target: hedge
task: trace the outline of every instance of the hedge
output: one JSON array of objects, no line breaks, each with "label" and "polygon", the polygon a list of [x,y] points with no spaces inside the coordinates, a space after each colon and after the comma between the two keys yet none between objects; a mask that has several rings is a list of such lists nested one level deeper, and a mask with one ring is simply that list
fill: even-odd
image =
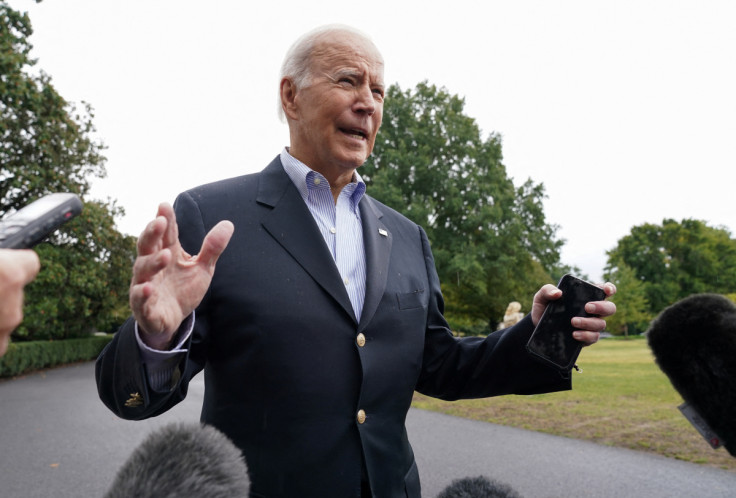
[{"label": "hedge", "polygon": [[112,338],[112,334],[104,336],[93,336],[81,339],[71,339],[56,341],[45,341],[11,342],[6,353],[0,360],[0,377],[10,377],[17,376],[29,371],[81,361],[86,361],[95,359]]}]

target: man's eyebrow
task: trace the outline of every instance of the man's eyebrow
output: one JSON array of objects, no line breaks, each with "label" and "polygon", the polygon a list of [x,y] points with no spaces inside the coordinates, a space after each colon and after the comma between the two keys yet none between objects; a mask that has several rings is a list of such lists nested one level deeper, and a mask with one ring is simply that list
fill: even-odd
[{"label": "man's eyebrow", "polygon": [[[347,77],[362,79],[365,78],[371,79],[371,75],[367,74],[363,71],[359,69],[355,68],[341,68],[333,70],[335,71],[332,74],[332,78],[335,80],[339,80],[340,78]],[[383,81],[372,81],[371,84],[372,87],[380,89],[381,91],[385,91],[385,85]]]},{"label": "man's eyebrow", "polygon": [[338,79],[342,77],[361,77],[362,73],[356,69],[348,68],[342,68],[338,69],[333,73],[335,78]]}]

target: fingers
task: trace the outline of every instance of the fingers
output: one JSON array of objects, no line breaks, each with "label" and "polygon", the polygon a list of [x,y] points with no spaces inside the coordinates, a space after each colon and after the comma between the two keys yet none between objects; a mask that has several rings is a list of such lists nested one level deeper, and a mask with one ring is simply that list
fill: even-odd
[{"label": "fingers", "polygon": [[610,282],[606,282],[602,287],[603,289],[606,293],[607,297],[611,297],[612,296],[617,292],[617,288],[614,284]]},{"label": "fingers", "polygon": [[534,296],[532,305],[531,314],[532,321],[535,326],[537,325],[546,307],[549,302],[558,299],[562,296],[562,292],[555,286],[551,284],[545,284]]},{"label": "fingers", "polygon": [[169,204],[163,203],[159,206],[157,218],[148,224],[138,241],[138,256],[135,261],[129,296],[131,309],[140,329],[152,337],[156,342],[160,339],[167,344],[167,337],[177,329],[182,320],[198,305],[210,284],[216,262],[229,243],[234,231],[234,225],[228,221],[222,221],[213,227],[203,240],[199,254],[192,257],[184,251],[178,239],[178,229],[174,210]]},{"label": "fingers", "polygon": [[150,222],[138,238],[137,247],[138,256],[134,264],[132,281],[134,285],[151,280],[155,275],[169,264],[173,258],[172,249],[178,247],[178,229],[173,208],[167,203],[161,203],[158,209],[157,218]]},{"label": "fingers", "polygon": [[[610,301],[607,300],[603,301],[593,301],[585,304],[585,312],[596,315],[600,317],[612,316],[616,311],[616,304]],[[618,291],[613,283],[607,282],[601,286],[607,297],[613,296]]]},{"label": "fingers", "polygon": [[562,295],[562,291],[555,286],[551,284],[546,284],[535,294],[534,301],[544,305],[553,300],[559,299]]},{"label": "fingers", "polygon": [[141,339],[149,346],[155,349],[165,349],[176,330],[180,321],[166,320],[168,310],[161,307],[153,284],[148,282],[131,288],[130,295],[131,308],[139,329]]},{"label": "fingers", "polygon": [[[606,323],[603,317],[613,315],[616,311],[616,305],[612,302],[606,300],[604,301],[594,301],[586,303],[584,310],[595,317],[573,317],[571,324],[577,329],[573,333],[573,337],[587,346],[593,344],[599,340],[601,332],[605,330]],[[604,291],[607,297],[613,296],[617,290],[614,284],[607,282],[600,286]]]},{"label": "fingers", "polygon": [[611,316],[616,312],[616,307],[615,303],[608,301],[599,301],[593,302],[586,303],[585,308],[585,312],[592,314],[602,317]]},{"label": "fingers", "polygon": [[[573,335],[577,339],[587,345],[595,343],[599,339],[600,333],[606,328],[606,321],[602,318],[612,315],[616,312],[616,304],[607,300],[602,301],[593,301],[585,304],[585,311],[590,314],[596,316],[590,317],[576,317],[572,318],[571,323],[576,330]],[[562,295],[562,291],[555,286],[550,284],[546,284],[534,295],[532,310],[532,321],[535,326],[540,319],[545,308],[549,302],[559,299]],[[614,284],[607,282],[601,286],[607,297],[613,296],[616,292],[616,288]]]},{"label": "fingers", "polygon": [[137,257],[134,263],[133,270],[132,285],[143,283],[152,280],[157,274],[168,266],[173,257],[170,249],[163,249],[152,254]]},{"label": "fingers", "polygon": [[174,211],[172,207],[167,203],[162,203],[159,206],[156,218],[148,224],[139,237],[137,246],[139,255],[147,255],[164,248],[175,246],[178,242],[178,228]]},{"label": "fingers", "polygon": [[600,337],[600,333],[596,332],[586,331],[573,331],[573,337],[577,340],[583,343],[584,346],[588,346],[593,344],[597,342]]},{"label": "fingers", "polygon": [[29,283],[35,278],[39,271],[40,267],[40,263],[38,255],[34,251],[27,249],[22,250],[10,249],[0,249],[0,274],[6,286],[9,279],[13,285],[19,285],[23,286]]},{"label": "fingers", "polygon": [[[600,332],[605,331],[606,323],[603,317],[613,315],[616,311],[616,306],[613,302],[607,301],[595,301],[586,303],[585,310],[588,314],[597,315],[594,317],[576,317],[572,319],[572,325],[577,329],[573,333],[573,337],[587,346],[594,344],[600,339]],[[601,286],[608,297],[614,296],[617,290],[614,284],[607,282]]]},{"label": "fingers", "polygon": [[576,329],[584,331],[602,332],[606,328],[606,323],[604,319],[596,317],[574,317],[571,321],[572,324]]},{"label": "fingers", "polygon": [[163,247],[163,235],[166,229],[167,222],[166,218],[162,216],[159,216],[151,222],[150,221],[138,238],[137,245],[137,249],[138,255],[147,255],[159,250]]},{"label": "fingers", "polygon": [[20,272],[20,276],[19,277],[23,285],[30,283],[37,275],[40,269],[40,263],[38,255],[33,250],[13,250],[10,254],[11,263],[17,266]]},{"label": "fingers", "polygon": [[173,207],[167,203],[160,203],[158,210],[158,216],[163,217],[166,221],[166,226],[162,237],[163,247],[169,247],[178,243],[178,227]]},{"label": "fingers", "polygon": [[212,228],[203,241],[202,247],[197,258],[198,263],[205,265],[211,271],[213,270],[217,260],[227,246],[231,238],[234,231],[234,226],[230,221],[224,220],[219,222],[216,226]]},{"label": "fingers", "polygon": [[0,357],[6,351],[9,334],[22,322],[23,314],[24,287],[34,279],[40,268],[40,263],[37,254],[30,250],[0,250]]},{"label": "fingers", "polygon": [[137,321],[140,322],[144,314],[144,308],[148,299],[150,298],[153,292],[153,286],[148,281],[140,284],[131,285],[129,292],[129,302],[131,310]]}]

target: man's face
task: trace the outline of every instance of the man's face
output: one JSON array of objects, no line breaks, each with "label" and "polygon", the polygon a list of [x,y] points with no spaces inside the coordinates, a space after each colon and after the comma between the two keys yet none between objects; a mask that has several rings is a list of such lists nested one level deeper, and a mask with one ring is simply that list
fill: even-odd
[{"label": "man's face", "polygon": [[330,38],[322,40],[316,44],[311,63],[311,77],[308,85],[297,90],[290,122],[291,132],[290,153],[313,169],[326,173],[347,169],[352,170],[363,164],[372,151],[382,118],[384,93],[383,72],[383,63],[380,55],[372,44],[354,35],[347,33],[333,33]]}]

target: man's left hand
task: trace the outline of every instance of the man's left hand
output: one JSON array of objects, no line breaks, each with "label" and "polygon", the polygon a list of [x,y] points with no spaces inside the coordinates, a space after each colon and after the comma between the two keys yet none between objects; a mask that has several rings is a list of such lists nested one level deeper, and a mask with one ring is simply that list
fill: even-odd
[{"label": "man's left hand", "polygon": [[[600,332],[605,329],[606,323],[603,317],[610,316],[616,312],[616,305],[612,302],[606,300],[602,301],[594,301],[586,303],[585,312],[596,315],[595,317],[574,317],[571,324],[576,328],[572,336],[587,346],[596,343],[600,336]],[[534,295],[531,315],[533,324],[536,326],[540,319],[544,310],[549,302],[558,299],[562,296],[562,291],[552,284],[546,284]],[[613,296],[616,292],[616,288],[614,284],[608,282],[600,286],[605,292],[607,297]]]}]

